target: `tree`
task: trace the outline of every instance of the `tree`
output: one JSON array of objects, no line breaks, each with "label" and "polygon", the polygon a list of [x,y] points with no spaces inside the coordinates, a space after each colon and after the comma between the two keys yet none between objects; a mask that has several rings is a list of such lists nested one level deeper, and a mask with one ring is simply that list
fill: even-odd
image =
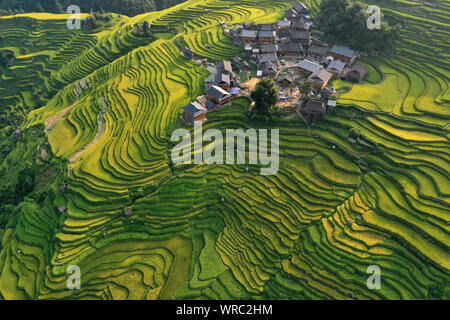
[{"label": "tree", "polygon": [[253,108],[257,115],[262,118],[267,119],[271,118],[273,115],[275,106],[278,100],[278,91],[274,83],[273,79],[267,78],[263,78],[258,84],[255,89],[251,93],[251,98],[255,103],[254,108]]},{"label": "tree", "polygon": [[55,6],[54,4],[55,12],[58,13],[64,13],[63,7],[62,6],[58,0],[55,0]]},{"label": "tree", "polygon": [[321,22],[320,27],[327,35],[328,39],[332,42],[341,42],[348,45],[354,49],[372,51],[370,50],[387,51],[392,49],[394,41],[398,34],[398,27],[392,27],[381,17],[380,29],[376,29],[370,30],[367,26],[367,22],[369,18],[366,5],[362,3],[351,0],[323,0],[320,8]]},{"label": "tree", "polygon": [[36,11],[39,12],[45,12],[45,10],[42,6],[40,2],[37,2],[36,5]]},{"label": "tree", "polygon": [[312,90],[313,88],[313,82],[310,80],[303,80],[298,83],[299,90],[303,97],[307,96]]}]

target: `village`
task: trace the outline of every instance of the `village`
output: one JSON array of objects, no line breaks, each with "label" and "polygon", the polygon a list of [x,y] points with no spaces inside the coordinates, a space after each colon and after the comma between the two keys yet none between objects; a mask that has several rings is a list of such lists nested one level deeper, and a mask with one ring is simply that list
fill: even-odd
[{"label": "village", "polygon": [[[233,44],[244,49],[241,57],[235,57],[230,61],[209,62],[205,59],[198,59],[199,63],[206,67],[210,74],[205,80],[205,92],[194,101],[183,107],[184,113],[181,117],[182,122],[188,126],[192,126],[195,121],[207,121],[207,113],[230,104],[234,97],[250,97],[250,93],[264,76],[274,79],[279,89],[279,101],[276,106],[280,108],[291,106],[298,107],[298,114],[308,122],[312,122],[336,107],[337,92],[331,85],[332,80],[339,79],[360,83],[365,80],[368,71],[367,67],[353,62],[360,56],[357,52],[346,46],[336,45],[330,46],[320,39],[324,32],[315,29],[310,15],[310,11],[303,3],[299,2],[286,12],[284,18],[273,24],[263,24],[257,25],[250,22],[230,27],[221,21],[222,27],[226,36],[233,40]],[[302,82],[307,80],[312,84],[311,92],[304,94],[298,85]],[[187,47],[182,50],[183,56],[188,59],[196,59],[195,53]]]}]

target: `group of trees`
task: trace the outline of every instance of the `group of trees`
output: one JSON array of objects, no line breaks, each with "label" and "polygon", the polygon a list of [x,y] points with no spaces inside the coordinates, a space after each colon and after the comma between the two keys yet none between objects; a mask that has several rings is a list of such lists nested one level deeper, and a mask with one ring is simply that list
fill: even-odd
[{"label": "group of trees", "polygon": [[267,122],[275,119],[277,115],[276,104],[278,100],[279,96],[277,88],[272,78],[263,78],[257,85],[255,89],[252,91],[250,96],[254,103],[254,105],[250,116],[252,119],[261,120]]},{"label": "group of trees", "polygon": [[391,27],[381,13],[381,17],[380,29],[368,29],[367,22],[372,14],[367,12],[367,6],[362,3],[349,0],[322,0],[319,20],[320,22],[320,29],[326,33],[329,41],[346,44],[355,49],[368,51],[375,50],[379,52],[387,51],[391,51],[394,41],[398,34],[399,26]]},{"label": "group of trees", "polygon": [[71,5],[75,4],[79,6],[82,12],[90,12],[92,10],[100,12],[109,12],[123,14],[130,16],[141,14],[146,12],[165,9],[183,2],[187,0],[112,0],[108,1],[100,0],[77,0],[74,4],[74,0],[0,0],[0,15],[9,15],[17,13],[34,12],[67,13],[67,8]]},{"label": "group of trees", "polygon": [[7,67],[11,66],[14,62],[15,57],[14,56],[13,52],[8,50],[1,50],[0,53],[0,67]]}]

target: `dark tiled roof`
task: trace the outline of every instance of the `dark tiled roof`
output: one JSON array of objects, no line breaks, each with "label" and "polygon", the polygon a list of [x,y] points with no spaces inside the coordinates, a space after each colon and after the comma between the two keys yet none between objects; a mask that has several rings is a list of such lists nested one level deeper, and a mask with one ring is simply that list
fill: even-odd
[{"label": "dark tiled roof", "polygon": [[279,20],[277,23],[278,26],[281,27],[289,27],[291,24],[292,23],[288,20]]},{"label": "dark tiled roof", "polygon": [[312,24],[308,22],[305,22],[295,21],[292,25],[293,28],[296,29],[305,30],[309,30],[311,28]]},{"label": "dark tiled roof", "polygon": [[303,50],[303,48],[301,44],[299,43],[290,43],[286,44],[280,44],[279,47],[279,51],[282,52],[302,52]]},{"label": "dark tiled roof", "polygon": [[222,60],[217,63],[217,68],[218,72],[221,72],[226,71],[224,72],[232,73],[233,72],[231,62],[229,61]]},{"label": "dark tiled roof", "polygon": [[205,104],[205,105],[208,110],[213,109],[216,105],[214,102],[208,99]]},{"label": "dark tiled roof", "polygon": [[309,79],[315,81],[323,83],[326,83],[331,79],[332,75],[332,74],[324,69],[320,68],[321,69],[318,69],[309,76]]},{"label": "dark tiled roof", "polygon": [[322,67],[321,65],[315,62],[311,61],[307,59],[305,59],[296,65],[300,68],[310,72],[314,72]]},{"label": "dark tiled roof", "polygon": [[223,99],[225,96],[229,96],[229,93],[222,89],[222,88],[215,86],[211,86],[205,93],[212,97],[213,98],[219,101]]},{"label": "dark tiled roof", "polygon": [[280,38],[285,37],[290,37],[292,33],[293,32],[289,29],[284,28],[279,30],[278,29],[277,34]]},{"label": "dark tiled roof", "polygon": [[297,31],[293,33],[293,39],[305,39],[309,40],[311,37],[310,33],[306,31]]},{"label": "dark tiled roof", "polygon": [[330,51],[331,53],[335,53],[335,54],[350,58],[353,58],[355,55],[355,51],[345,46],[340,46],[334,45]]},{"label": "dark tiled roof", "polygon": [[346,64],[343,62],[339,60],[334,60],[328,65],[327,70],[337,73],[341,73],[345,67]]},{"label": "dark tiled roof", "polygon": [[279,60],[276,54],[261,54],[259,58],[259,63],[270,62],[278,62]]},{"label": "dark tiled roof", "polygon": [[263,75],[267,75],[269,74],[276,73],[276,69],[272,63],[270,62],[265,62],[267,63],[263,63],[262,66]]},{"label": "dark tiled roof", "polygon": [[274,29],[272,24],[262,24],[258,26],[258,30],[263,31],[273,31]]},{"label": "dark tiled roof", "polygon": [[285,14],[287,18],[296,18],[298,16],[297,12],[292,9],[290,9],[286,11]]},{"label": "dark tiled roof", "polygon": [[264,52],[277,52],[278,50],[278,46],[274,44],[269,44],[265,45],[261,45],[261,51]]},{"label": "dark tiled roof", "polygon": [[308,7],[301,2],[300,2],[293,4],[293,9],[300,13],[308,12],[309,11]]},{"label": "dark tiled roof", "polygon": [[246,38],[256,38],[258,33],[257,31],[253,30],[242,30],[241,35],[241,37]]},{"label": "dark tiled roof", "polygon": [[228,84],[228,86],[231,82],[231,76],[227,74],[220,73],[216,75],[215,80],[218,83],[222,82]]},{"label": "dark tiled roof", "polygon": [[258,33],[258,37],[261,38],[274,38],[275,36],[275,31],[259,31]]},{"label": "dark tiled roof", "polygon": [[190,114],[194,117],[196,117],[196,116],[206,112],[206,111],[199,103],[195,101],[183,107],[184,111]]},{"label": "dark tiled roof", "polygon": [[314,44],[309,47],[308,52],[309,53],[320,55],[324,55],[328,52],[329,48],[326,46],[322,46],[315,44]]},{"label": "dark tiled roof", "polygon": [[363,80],[366,76],[368,72],[368,68],[362,65],[359,64],[354,66],[351,69],[347,68],[344,71],[344,76],[348,77],[349,76],[353,76],[351,77],[356,78],[360,81]]},{"label": "dark tiled roof", "polygon": [[307,103],[304,110],[310,113],[317,114],[322,114],[326,113],[326,106],[324,102],[319,100],[314,100],[312,99],[307,102]]}]

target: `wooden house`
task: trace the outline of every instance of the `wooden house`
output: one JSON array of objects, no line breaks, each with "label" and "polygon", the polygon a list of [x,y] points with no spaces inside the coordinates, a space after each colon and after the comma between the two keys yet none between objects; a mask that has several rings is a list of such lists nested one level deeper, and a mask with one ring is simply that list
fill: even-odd
[{"label": "wooden house", "polygon": [[347,63],[347,65],[351,65],[354,61],[356,58],[356,52],[348,47],[344,46],[342,46],[334,45],[330,51],[329,50],[330,55],[331,55],[336,58]]},{"label": "wooden house", "polygon": [[326,86],[331,79],[332,78],[333,74],[329,72],[322,68],[321,68],[319,69],[318,69],[310,75],[308,79],[312,81],[313,81],[315,87],[321,90],[322,89]]},{"label": "wooden house", "polygon": [[343,73],[342,79],[349,81],[357,82],[359,83],[365,80],[366,77],[368,72],[368,68],[362,65],[358,64],[350,68],[346,68]]},{"label": "wooden house", "polygon": [[183,107],[184,111],[184,117],[185,121],[189,124],[193,124],[195,120],[196,121],[201,121],[206,120],[206,112],[207,112],[206,108],[196,101],[195,101]]},{"label": "wooden house", "polygon": [[280,44],[279,47],[279,54],[283,56],[300,56],[304,54],[304,51],[302,46],[301,43],[289,43],[285,44]]},{"label": "wooden house", "polygon": [[258,41],[262,43],[275,43],[276,39],[276,35],[275,31],[259,31],[258,34]]},{"label": "wooden house", "polygon": [[211,86],[205,93],[210,100],[217,104],[222,105],[226,103],[231,100],[231,96],[228,92],[221,88],[217,86]]},{"label": "wooden house", "polygon": [[243,41],[250,42],[256,42],[257,40],[258,31],[254,30],[247,30],[245,29],[241,31],[240,39]]}]

